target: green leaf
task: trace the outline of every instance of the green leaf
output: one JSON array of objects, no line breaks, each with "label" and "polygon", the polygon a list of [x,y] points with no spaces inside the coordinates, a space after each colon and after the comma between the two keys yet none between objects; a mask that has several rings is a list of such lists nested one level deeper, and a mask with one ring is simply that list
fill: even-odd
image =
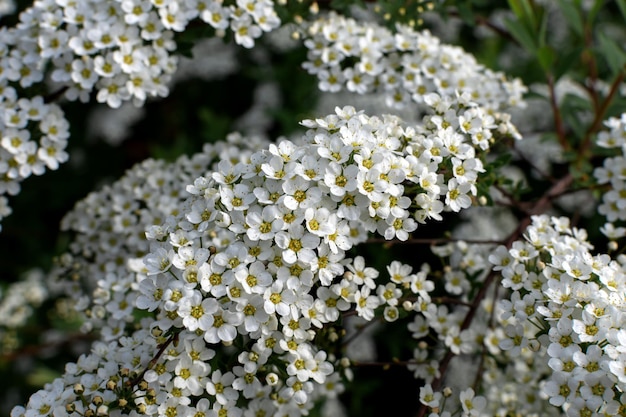
[{"label": "green leaf", "polygon": [[604,33],[600,32],[598,33],[599,47],[599,51],[606,61],[612,73],[616,74],[622,71],[626,62],[626,54],[621,46],[617,44],[614,40],[608,37]]},{"label": "green leaf", "polygon": [[524,8],[522,4],[522,0],[508,0],[509,5],[514,14],[519,18],[522,18],[524,15]]},{"label": "green leaf", "polygon": [[[509,4],[516,17],[516,21],[523,27],[527,33],[531,34],[531,39],[533,34],[539,31],[540,22],[541,16],[537,14],[532,0],[509,0]],[[539,9],[540,12],[543,9]]]},{"label": "green leaf", "polygon": [[618,6],[624,19],[626,20],[626,0],[616,0]]},{"label": "green leaf", "polygon": [[542,47],[547,44],[546,43],[547,34],[548,22],[548,13],[543,12],[542,15],[538,38],[538,44],[541,48]]},{"label": "green leaf", "polygon": [[457,6],[457,10],[461,19],[462,19],[464,23],[471,27],[475,26],[475,17],[473,12],[471,3],[459,3]]},{"label": "green leaf", "polygon": [[584,31],[584,26],[583,19],[581,14],[581,10],[570,0],[558,0],[559,6],[569,25],[579,36],[582,36]]},{"label": "green leaf", "polygon": [[539,22],[532,5],[530,1],[528,0],[524,0],[521,2],[524,10],[524,13],[528,22],[529,24],[530,22],[531,27],[537,27],[539,23]]},{"label": "green leaf", "polygon": [[566,53],[561,53],[557,56],[556,60],[556,64],[553,70],[553,76],[555,77],[555,81],[562,77],[565,74],[572,69],[576,60],[579,59],[584,48],[582,47],[577,47],[569,51],[564,52]]},{"label": "green leaf", "polygon": [[585,135],[587,127],[588,127],[581,115],[589,112],[592,107],[590,101],[574,94],[566,94],[561,101],[561,111],[565,124],[570,128],[573,133],[575,138],[581,139]]},{"label": "green leaf", "polygon": [[586,18],[587,16],[587,21],[590,25],[594,21],[599,12],[602,8],[603,7],[606,0],[595,0],[595,1],[591,8],[588,12]]},{"label": "green leaf", "polygon": [[509,163],[512,159],[512,154],[508,153],[506,153],[498,156],[490,165],[496,168],[497,168],[508,165]]},{"label": "green leaf", "polygon": [[548,45],[544,45],[537,50],[537,58],[543,70],[547,72],[551,69],[556,59],[556,55],[552,47]]},{"label": "green leaf", "polygon": [[531,31],[527,27],[520,23],[520,21],[509,18],[505,20],[505,25],[510,33],[519,44],[525,49],[535,55],[537,50],[537,44],[535,39]]}]

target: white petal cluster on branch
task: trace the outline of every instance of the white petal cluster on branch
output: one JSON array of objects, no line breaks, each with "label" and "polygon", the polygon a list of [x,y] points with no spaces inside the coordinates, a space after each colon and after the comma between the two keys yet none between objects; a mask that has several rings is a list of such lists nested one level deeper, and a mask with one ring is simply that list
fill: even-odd
[{"label": "white petal cluster on branch", "polygon": [[456,46],[444,44],[427,30],[419,32],[407,26],[399,25],[395,33],[375,23],[362,22],[332,13],[308,25],[304,44],[309,49],[307,60],[303,65],[308,72],[318,77],[320,90],[334,92],[344,89],[362,94],[374,92],[384,94],[390,107],[401,108],[411,101],[422,104],[427,93],[436,93],[443,97],[450,97],[460,93],[468,94],[473,101],[494,112],[525,105],[522,97],[526,89],[519,79],[508,80],[504,74],[493,71],[478,63],[475,57]]},{"label": "white petal cluster on branch", "polygon": [[[594,170],[594,176],[598,184],[608,186],[608,190],[602,194],[602,203],[598,207],[598,212],[606,217],[607,221],[611,223],[626,220],[626,112],[619,118],[610,118],[605,123],[607,129],[600,132],[597,138],[597,143],[600,147],[622,152],[617,156],[604,158],[603,167],[599,167]],[[623,228],[620,232],[612,234],[611,238],[623,237],[624,233]]]},{"label": "white petal cluster on branch", "polygon": [[[469,207],[476,194],[476,182],[483,170],[480,155],[491,143],[475,139],[477,132],[489,137],[501,127],[483,109],[460,97],[455,103],[431,94],[426,100],[434,109],[419,125],[405,125],[396,116],[371,117],[346,106],[330,116],[302,122],[308,129],[299,141],[282,140],[257,151],[243,152],[226,147],[219,152],[220,160],[207,175],[189,178],[213,159],[206,154],[178,163],[178,174],[154,162],[139,165],[120,182],[81,201],[63,224],[80,233],[66,264],[84,264],[74,271],[92,279],[75,281],[92,285],[94,298],[83,305],[91,310],[90,325],[101,330],[103,340],[69,369],[63,379],[33,396],[25,410],[38,406],[43,398],[58,397],[50,406],[73,410],[91,409],[102,412],[116,408],[132,414],[138,410],[149,415],[177,410],[186,414],[201,407],[243,414],[262,407],[272,413],[288,411],[301,414],[320,396],[335,395],[343,389],[338,358],[318,345],[323,339],[338,340],[332,324],[349,311],[370,321],[379,307],[389,323],[400,317],[400,300],[407,292],[423,301],[415,303],[418,316],[434,287],[425,280],[426,269],[418,274],[395,262],[389,268],[390,281],[378,284],[379,271],[366,266],[362,257],[347,259],[345,253],[375,232],[389,239],[406,240],[420,222]],[[157,315],[134,323],[142,329],[133,331],[130,321],[134,307]],[[80,391],[96,373],[103,383],[88,395]],[[137,224],[153,224],[147,231],[151,246],[137,235]],[[191,198],[183,200],[176,185],[186,178]],[[472,119],[475,131],[466,130],[463,121]],[[137,256],[128,262],[136,277],[125,268],[123,260]],[[185,398],[205,398],[191,405]],[[132,392],[124,384],[140,387]],[[225,359],[236,353],[236,362]]]},{"label": "white petal cluster on branch", "polygon": [[507,337],[499,344],[502,348],[511,351],[513,356],[532,343],[538,343],[536,356],[543,355],[550,369],[542,386],[542,394],[554,405],[560,407],[570,415],[600,412],[606,415],[620,415],[624,410],[626,333],[624,329],[626,316],[626,285],[625,259],[622,254],[615,259],[606,254],[592,254],[585,230],[571,227],[568,219],[539,215],[535,217],[525,233],[525,240],[516,241],[508,252],[504,246],[495,252],[489,259],[503,275],[502,285],[512,291],[510,297],[502,303]]},{"label": "white petal cluster on branch", "polygon": [[[48,102],[61,96],[69,100],[89,101],[93,91],[97,102],[116,108],[128,101],[141,106],[149,97],[163,97],[169,94],[169,83],[178,65],[177,47],[173,34],[187,30],[193,21],[208,24],[222,37],[227,29],[233,32],[235,42],[247,48],[253,47],[257,38],[281,25],[271,0],[240,0],[229,6],[217,0],[168,1],[158,0],[152,2],[123,0],[109,2],[87,1],[40,0],[21,13],[16,27],[0,31],[0,184],[0,196],[19,194],[21,181],[33,174],[40,175],[47,169],[55,169],[69,158],[66,150],[69,133],[69,124],[59,106]],[[48,97],[23,91],[46,82],[53,92]]]},{"label": "white petal cluster on branch", "polygon": [[105,342],[119,337],[127,321],[133,319],[129,314],[134,307],[134,276],[127,268],[127,259],[144,256],[150,249],[145,235],[146,229],[155,225],[160,225],[169,217],[180,211],[183,202],[187,197],[184,187],[203,173],[217,168],[218,161],[242,158],[268,145],[267,141],[258,137],[244,137],[233,132],[225,141],[205,145],[202,152],[189,156],[181,156],[173,164],[160,160],[148,159],[128,170],[121,179],[98,190],[92,192],[75,206],[62,220],[61,229],[72,233],[74,237],[67,253],[59,257],[58,265],[50,272],[49,286],[54,294],[65,294],[76,301],[78,310],[87,314],[83,325],[85,330],[101,330]]}]

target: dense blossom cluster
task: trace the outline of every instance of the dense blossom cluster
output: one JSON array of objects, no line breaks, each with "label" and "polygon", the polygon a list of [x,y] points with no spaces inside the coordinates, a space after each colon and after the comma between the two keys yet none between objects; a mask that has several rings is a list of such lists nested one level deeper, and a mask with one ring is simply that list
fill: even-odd
[{"label": "dense blossom cluster", "polygon": [[401,108],[411,101],[422,104],[426,94],[434,92],[443,97],[450,97],[460,92],[469,94],[473,101],[492,111],[501,111],[523,105],[522,95],[527,91],[519,79],[508,80],[502,73],[495,72],[478,63],[474,57],[457,46],[442,44],[439,39],[426,30],[419,32],[407,26],[400,25],[395,33],[376,23],[362,22],[336,14],[331,14],[315,21],[308,27],[304,44],[308,49],[308,59],[303,65],[308,72],[317,76],[319,80],[319,88],[323,91],[337,92],[344,88],[361,94],[374,92],[385,94],[390,107]]},{"label": "dense blossom cluster", "polygon": [[[225,141],[206,145],[201,153],[169,163],[151,159],[132,167],[120,180],[88,195],[64,218],[61,227],[75,236],[46,281],[36,271],[0,295],[0,336],[6,353],[19,344],[11,330],[25,323],[33,309],[51,295],[68,298],[84,318],[81,329],[95,338],[90,351],[66,366],[64,374],[11,410],[11,417],[179,416],[216,417],[305,416],[324,401],[336,399],[353,377],[356,366],[368,364],[354,352],[357,323],[402,326],[409,358],[392,360],[419,380],[420,417],[505,417],[510,415],[588,417],[626,415],[626,255],[616,251],[618,239],[626,236],[626,114],[607,120],[595,143],[607,157],[593,171],[595,197],[586,205],[608,221],[600,230],[609,240],[609,254],[595,252],[585,229],[574,227],[568,218],[547,214],[548,201],[567,211],[567,192],[556,187],[576,180],[568,173],[536,202],[527,206],[516,198],[528,178],[513,167],[501,167],[495,143],[521,138],[507,111],[524,107],[525,86],[485,67],[458,47],[444,44],[429,32],[397,24],[395,32],[372,22],[361,22],[330,12],[309,23],[296,18],[308,55],[303,67],[317,78],[321,91],[384,95],[388,107],[420,109],[409,123],[394,115],[370,116],[352,106],[336,107],[333,115],[301,121],[305,133],[274,141],[232,133]],[[218,37],[232,36],[235,43],[251,49],[258,37],[281,26],[272,0],[138,0],[94,1],[39,0],[20,15],[17,27],[0,31],[0,220],[11,212],[4,194],[17,194],[21,180],[65,163],[69,126],[54,98],[28,94],[39,83],[48,83],[54,96],[86,102],[92,98],[114,109],[167,95],[179,64],[175,34],[205,22]],[[391,241],[430,244],[429,259],[439,258],[441,268],[415,258],[409,265],[398,259],[372,266],[357,246]],[[567,92],[583,100],[605,88],[606,102],[592,109],[603,113],[620,86],[596,83],[587,90],[563,76],[558,84],[545,87],[550,111],[566,110]],[[274,83],[260,83],[251,110],[239,119],[237,127],[261,134],[269,130],[265,111],[281,102]],[[560,114],[544,126],[528,122],[528,130],[549,130],[556,122],[561,142],[529,163],[535,179],[552,179],[551,167],[568,159]],[[418,228],[451,214],[459,221],[442,239],[415,239]],[[591,126],[584,140],[590,143],[601,114],[578,113]],[[522,147],[516,156],[532,160]],[[525,217],[521,224],[510,205]]]},{"label": "dense blossom cluster", "polygon": [[[25,413],[36,415],[43,397],[72,412],[89,407],[106,407],[160,414],[169,407],[185,414],[192,408],[246,414],[263,407],[275,412],[304,413],[320,395],[336,395],[342,388],[339,372],[334,370],[341,360],[318,346],[322,340],[337,341],[338,333],[327,327],[349,310],[369,321],[379,309],[388,322],[400,318],[400,299],[406,292],[418,298],[416,314],[431,303],[428,294],[434,287],[426,281],[427,270],[417,273],[395,261],[388,269],[389,279],[377,285],[378,271],[365,266],[363,258],[345,259],[346,251],[367,239],[369,232],[405,241],[420,222],[469,207],[476,194],[475,182],[483,169],[479,154],[490,146],[482,137],[502,134],[508,123],[497,124],[484,110],[461,98],[453,103],[432,94],[426,100],[434,109],[419,126],[404,126],[397,117],[371,118],[350,108],[338,109],[335,115],[302,122],[309,129],[300,142],[283,140],[258,152],[213,152],[221,158],[212,174],[199,177],[187,189],[194,196],[182,203],[173,185],[193,172],[176,175],[143,163],[112,188],[90,195],[64,222],[80,234],[72,249],[79,256],[65,258],[78,274],[97,278],[89,325],[102,328],[103,341],[69,370],[63,380],[32,397]],[[91,396],[75,390],[112,359],[107,355],[117,358]],[[143,320],[138,331],[129,333],[125,322],[135,307],[156,314],[156,320]],[[146,386],[119,407],[123,383],[130,381]],[[149,249],[134,224],[148,225]],[[196,170],[204,169],[210,158],[205,154],[196,158]],[[123,253],[129,258],[138,281],[125,269]],[[449,344],[454,346],[454,336],[446,334]],[[227,362],[226,357],[237,357],[237,362]],[[179,166],[193,166],[193,160]]]},{"label": "dense blossom cluster", "polygon": [[48,290],[45,281],[46,275],[40,270],[31,270],[19,281],[7,287],[5,291],[0,291],[0,341],[0,352],[4,353],[13,351],[15,347],[19,346],[19,342],[16,337],[14,330],[24,326],[31,318],[36,310],[48,297]]},{"label": "dense blossom cluster", "polygon": [[255,38],[278,27],[281,23],[270,0],[240,0],[230,5],[216,0],[179,2],[165,1],[146,2],[129,0],[102,3],[97,1],[71,2],[44,0],[38,2],[20,14],[20,21],[16,27],[2,32],[2,42],[5,52],[0,66],[3,70],[1,79],[5,82],[14,82],[25,88],[43,80],[48,62],[52,65],[51,80],[55,86],[68,88],[64,95],[70,99],[88,100],[90,91],[96,91],[98,102],[104,102],[115,108],[128,99],[142,104],[148,96],[162,96],[167,94],[166,84],[178,64],[174,53],[178,47],[173,39],[174,32],[183,32],[192,21],[197,20],[208,24],[218,31],[233,30],[235,42],[249,48],[253,46]]},{"label": "dense blossom cluster", "polygon": [[[21,182],[32,175],[41,175],[48,169],[56,170],[60,164],[67,161],[68,155],[65,150],[69,136],[69,125],[59,105],[47,103],[39,96],[32,98],[19,98],[14,88],[7,85],[2,79],[3,72],[0,65],[0,200],[1,198],[0,220],[10,214],[7,204],[8,200],[5,195],[14,195],[19,193],[21,189]],[[0,52],[3,46],[0,42]]]},{"label": "dense blossom cluster", "polygon": [[233,132],[224,142],[205,145],[202,152],[190,156],[181,156],[173,164],[160,160],[149,159],[133,167],[120,180],[91,193],[77,204],[62,220],[61,229],[71,232],[74,236],[68,252],[61,256],[57,265],[50,273],[48,284],[54,294],[64,294],[76,301],[76,308],[86,314],[84,325],[85,330],[99,329],[105,342],[114,339],[123,333],[126,321],[133,319],[129,314],[134,307],[135,276],[126,268],[128,259],[145,255],[150,249],[145,235],[146,227],[163,223],[167,217],[179,213],[182,202],[186,199],[185,186],[199,176],[216,167],[218,161],[239,157],[267,145],[266,141],[257,137],[244,137]]},{"label": "dense blossom cluster", "polygon": [[[177,49],[173,34],[186,30],[192,21],[208,23],[222,37],[227,29],[232,31],[236,43],[250,49],[261,34],[277,28],[280,22],[271,0],[242,0],[225,4],[219,0],[165,1],[150,2],[129,0],[107,2],[91,1],[72,2],[68,1],[41,0],[21,13],[16,27],[0,31],[0,127],[0,196],[18,194],[21,181],[32,174],[40,175],[47,169],[55,169],[69,158],[65,151],[69,134],[69,126],[59,106],[48,102],[52,96],[61,95],[66,99],[88,102],[94,94],[96,101],[117,109],[127,100],[141,106],[149,97],[162,97],[168,94],[170,82],[178,64]],[[51,94],[47,97],[23,91],[41,83],[47,83]],[[0,219],[8,214],[3,212]]]},{"label": "dense blossom cluster", "polygon": [[[481,161],[474,156],[479,143],[472,144],[471,135],[460,131],[452,148],[444,144],[433,154],[430,140],[446,131],[453,132],[432,122],[453,108],[432,95],[429,102],[438,110],[426,118],[423,125],[402,127],[397,119],[390,116],[382,120],[356,112],[351,108],[338,109],[335,116],[302,122],[309,128],[302,144],[285,140],[251,156],[249,162],[236,164],[225,161],[213,175],[199,178],[187,189],[194,195],[177,224],[151,233],[158,243],[144,260],[137,304],[140,308],[159,311],[155,325],[165,332],[180,329],[195,331],[208,345],[241,344],[253,352],[263,352],[269,336],[277,347],[250,369],[252,381],[267,380],[269,373],[275,373],[278,383],[261,384],[242,394],[252,404],[260,391],[265,399],[267,390],[290,405],[310,406],[309,397],[333,370],[329,361],[326,373],[315,373],[321,362],[308,361],[307,357],[331,357],[320,346],[326,334],[322,329],[337,320],[341,312],[351,310],[364,319],[372,320],[379,309],[386,321],[396,321],[400,317],[399,300],[407,290],[424,301],[415,304],[420,308],[431,303],[428,294],[434,287],[426,281],[426,270],[416,274],[408,267],[395,262],[389,266],[390,280],[378,283],[379,272],[365,265],[363,258],[345,259],[346,252],[375,232],[390,239],[406,240],[418,223],[430,218],[439,218],[443,210],[459,211],[469,206],[475,179],[482,170]],[[453,126],[458,124],[458,116],[447,114]],[[462,114],[476,107],[462,106]],[[446,334],[452,346],[453,335]],[[459,189],[461,183],[467,186],[465,191]],[[242,363],[233,366],[233,373]]]},{"label": "dense blossom cluster", "polygon": [[504,247],[497,249],[490,258],[496,270],[501,271],[503,286],[511,291],[510,298],[502,303],[503,318],[507,323],[505,330],[507,338],[499,345],[514,355],[534,345],[535,355],[547,355],[546,359],[551,371],[542,385],[542,394],[554,405],[560,407],[570,416],[597,415],[622,415],[624,411],[624,392],[626,380],[624,372],[626,341],[624,336],[626,300],[624,258],[620,254],[615,260],[605,254],[592,254],[585,230],[570,227],[568,218],[541,215],[533,217],[533,222],[525,232],[525,240],[515,242],[509,250]]},{"label": "dense blossom cluster", "polygon": [[[602,203],[598,207],[598,212],[607,218],[608,223],[626,220],[626,112],[619,118],[611,118],[604,123],[608,129],[600,132],[596,142],[600,147],[616,151],[619,155],[612,157],[608,157],[604,159],[603,167],[599,167],[594,170],[594,176],[598,184],[610,187],[607,191],[602,194]],[[610,226],[611,228],[611,238],[622,237],[626,232],[623,228],[614,228]]]}]

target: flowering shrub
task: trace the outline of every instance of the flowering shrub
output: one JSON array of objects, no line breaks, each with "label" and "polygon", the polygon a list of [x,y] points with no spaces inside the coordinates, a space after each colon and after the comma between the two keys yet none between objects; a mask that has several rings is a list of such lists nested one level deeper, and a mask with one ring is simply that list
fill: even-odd
[{"label": "flowering shrub", "polygon": [[[109,179],[72,205],[59,222],[63,237],[51,266],[33,269],[7,287],[0,299],[1,362],[12,372],[11,360],[40,356],[56,368],[21,400],[10,399],[10,416],[271,416],[376,414],[364,368],[400,371],[375,388],[407,398],[406,409],[419,416],[617,416],[626,414],[626,351],[624,265],[620,239],[624,237],[626,122],[623,46],[597,29],[624,33],[614,16],[626,17],[626,3],[511,0],[505,10],[475,2],[420,2],[413,11],[389,1],[362,8],[353,5],[256,1],[123,1],[103,2],[39,1],[21,11],[13,28],[0,31],[1,162],[0,217],[12,214],[5,193],[18,198],[21,180],[81,157],[80,149],[69,151],[78,124],[93,101],[109,108],[108,123],[119,124],[108,142],[122,146],[120,138],[133,136],[123,125],[150,115],[149,110],[181,89],[191,112],[202,114],[210,132],[226,117],[192,106],[196,86],[211,78],[237,73],[240,59],[258,81],[255,92],[230,126],[247,127],[248,134],[233,132],[209,143],[196,126],[185,126],[176,140],[197,139],[201,150],[177,156],[173,145],[166,160],[153,157],[134,162],[117,181]],[[437,26],[417,28],[417,23],[431,20],[444,27],[447,19],[494,32],[503,70],[494,70],[459,45],[438,38]],[[315,106],[310,90],[298,90],[293,59],[308,81],[336,105],[332,114]],[[189,62],[178,56],[194,50],[208,37],[222,38],[225,45]],[[29,325],[40,325],[43,316],[51,320],[37,346],[27,344]],[[373,105],[382,96],[387,108],[381,113],[349,105],[357,94]],[[266,115],[300,122],[295,128],[282,131]],[[303,101],[298,91],[307,91],[307,115],[281,100]],[[211,53],[220,50],[225,61],[208,70]],[[474,40],[488,46],[493,39],[476,29]],[[76,116],[72,102],[85,104]],[[187,70],[177,72],[179,62],[188,62]],[[407,118],[393,114],[408,109]]]}]

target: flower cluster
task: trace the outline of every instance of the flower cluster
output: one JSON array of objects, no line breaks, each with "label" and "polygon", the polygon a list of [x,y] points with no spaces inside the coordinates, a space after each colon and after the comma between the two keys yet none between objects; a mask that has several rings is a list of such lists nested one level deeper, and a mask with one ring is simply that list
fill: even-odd
[{"label": "flower cluster", "polygon": [[4,16],[13,14],[16,8],[16,3],[12,0],[1,0],[0,3],[0,18]]},{"label": "flower cluster", "polygon": [[[97,102],[116,108],[128,101],[140,106],[148,97],[163,97],[168,94],[170,81],[178,63],[174,33],[185,31],[192,21],[201,21],[210,25],[222,37],[228,28],[233,32],[235,42],[249,49],[261,34],[277,28],[280,22],[271,0],[240,0],[226,5],[220,0],[197,0],[182,2],[164,0],[152,1],[122,0],[110,2],[85,1],[80,2],[41,0],[21,13],[17,26],[0,32],[0,176],[0,194],[18,194],[21,181],[32,174],[40,175],[47,169],[55,169],[69,158],[65,150],[69,133],[68,123],[59,107],[48,102],[60,95],[69,100],[89,101],[93,91]],[[46,81],[53,93],[46,97],[20,91]]]},{"label": "flower cluster", "polygon": [[[258,385],[242,397],[251,400],[267,390],[283,401],[305,407],[317,384],[325,383],[327,375],[316,374],[307,364],[306,356],[331,357],[321,347],[325,329],[349,309],[366,320],[372,320],[378,310],[389,323],[400,318],[400,300],[406,291],[423,301],[406,305],[422,314],[445,317],[446,311],[428,308],[433,284],[426,281],[427,271],[415,274],[411,268],[394,261],[388,268],[390,281],[378,284],[379,271],[365,266],[363,258],[346,259],[346,252],[367,238],[368,233],[378,233],[388,239],[406,240],[419,223],[431,218],[439,219],[443,210],[459,211],[469,206],[482,165],[475,153],[481,143],[472,143],[472,135],[459,136],[451,148],[444,141],[435,149],[430,141],[460,122],[448,111],[449,127],[441,127],[441,115],[453,107],[434,95],[426,100],[437,109],[422,125],[402,127],[397,117],[371,118],[350,108],[337,109],[337,115],[302,122],[309,129],[300,143],[285,140],[251,156],[248,163],[233,164],[225,160],[212,175],[199,178],[187,189],[194,195],[176,226],[153,234],[155,242],[150,254],[144,258],[140,275],[138,307],[158,312],[155,326],[164,332],[180,329],[194,332],[209,345],[236,344],[259,353],[270,336],[278,347],[252,369],[251,379],[259,382],[275,372],[278,383]],[[414,372],[421,374],[433,365],[417,365]],[[445,338],[455,347],[455,336],[450,331]],[[472,107],[461,106],[463,114]]]},{"label": "flower cluster", "polygon": [[[0,196],[5,207],[7,201],[5,195],[17,195],[21,189],[21,182],[32,175],[42,175],[47,169],[56,170],[60,163],[67,161],[68,155],[66,150],[69,133],[69,125],[60,107],[54,104],[46,103],[40,95],[31,99],[18,97],[15,89],[7,85],[2,79],[3,73],[0,69]],[[11,212],[3,207],[0,211],[0,220]]]},{"label": "flower cluster", "polygon": [[[598,212],[604,216],[609,223],[626,220],[626,112],[619,118],[610,118],[604,123],[609,130],[604,130],[599,133],[596,142],[600,147],[616,151],[619,155],[612,157],[607,157],[604,161],[603,166],[595,169],[593,174],[598,184],[606,186],[610,188],[602,194],[602,202],[598,207]],[[613,230],[612,226],[608,226],[612,229],[611,238],[621,237],[625,234],[622,229],[621,231]]]},{"label": "flower cluster", "polygon": [[[388,266],[388,280],[379,283],[379,271],[366,266],[363,258],[346,259],[347,251],[367,239],[368,233],[378,233],[388,239],[406,240],[420,222],[469,207],[476,194],[476,182],[483,169],[479,155],[491,142],[479,140],[500,128],[485,111],[460,97],[456,103],[431,94],[425,99],[434,109],[418,126],[404,126],[396,117],[373,118],[346,107],[327,117],[302,122],[308,129],[300,141],[283,140],[258,152],[222,152],[213,172],[197,178],[187,189],[193,196],[182,202],[172,185],[178,183],[164,169],[150,170],[152,163],[139,166],[117,185],[82,201],[64,223],[84,235],[71,248],[88,262],[79,274],[98,278],[91,312],[107,324],[91,321],[102,328],[103,341],[95,345],[93,352],[69,367],[63,379],[32,397],[26,408],[14,408],[14,415],[37,412],[44,398],[50,410],[63,408],[69,413],[100,412],[116,409],[131,413],[158,414],[199,412],[239,415],[262,409],[271,414],[290,412],[300,416],[321,396],[336,396],[343,388],[337,368],[346,364],[321,347],[340,338],[332,325],[348,310],[368,321],[378,314],[393,323],[408,309],[421,316],[446,318],[447,312],[431,303],[429,293],[435,287],[426,280],[427,270],[416,273],[397,261]],[[140,321],[136,332],[124,324],[135,306],[156,316]],[[415,361],[415,374],[427,374],[433,365]],[[147,228],[148,242],[141,239],[136,224],[153,225]],[[447,332],[448,346],[457,346],[456,340],[465,337]],[[124,265],[124,259],[132,256],[128,266],[136,272],[136,284]],[[197,160],[198,169],[205,168],[207,155]],[[400,303],[407,294],[419,302]],[[123,389],[128,383],[139,390]],[[413,331],[421,336],[416,322]]]},{"label": "flower cluster", "polygon": [[105,3],[90,1],[78,3],[73,2],[41,0],[20,14],[20,21],[15,28],[2,32],[0,40],[5,50],[0,65],[0,80],[14,82],[25,88],[43,80],[47,64],[51,64],[51,81],[67,89],[65,96],[70,99],[88,100],[90,91],[97,91],[97,100],[116,108],[124,101],[131,99],[142,104],[148,96],[162,96],[167,94],[167,82],[176,66],[174,33],[184,31],[192,21],[198,20],[208,24],[218,31],[233,30],[235,42],[249,48],[262,33],[276,28],[281,24],[271,0],[241,0],[229,5],[217,0],[196,0],[182,3],[170,1],[145,2],[132,0],[124,0]]},{"label": "flower cluster", "polygon": [[166,218],[179,212],[181,204],[186,198],[184,187],[194,179],[215,167],[218,161],[242,157],[267,145],[265,140],[255,137],[244,137],[233,132],[225,141],[205,145],[202,152],[190,156],[181,156],[173,164],[160,160],[148,159],[128,170],[120,180],[91,193],[82,200],[62,219],[61,230],[72,232],[73,238],[68,252],[59,257],[57,265],[49,274],[48,286],[55,294],[67,296],[76,301],[76,309],[85,315],[84,330],[99,329],[105,342],[117,338],[124,332],[124,323],[132,318],[129,314],[134,308],[134,276],[127,268],[127,258],[140,257],[148,253],[150,247],[145,235],[146,228],[162,224]]},{"label": "flower cluster", "polygon": [[332,13],[314,22],[308,27],[304,44],[308,49],[307,61],[302,65],[308,72],[318,77],[320,91],[337,92],[344,88],[361,94],[374,92],[384,94],[390,107],[401,108],[411,101],[422,104],[426,94],[434,92],[443,97],[450,97],[459,92],[469,94],[473,101],[494,112],[523,105],[522,95],[527,91],[519,79],[507,80],[503,74],[492,71],[477,62],[475,58],[457,46],[442,44],[439,39],[426,30],[418,32],[408,26],[399,25],[396,33],[375,23],[358,22],[353,19]]},{"label": "flower cluster", "polygon": [[2,342],[0,345],[0,352],[5,353],[12,351],[19,343],[16,339],[13,330],[25,325],[32,316],[34,312],[48,297],[48,291],[44,281],[45,276],[41,270],[32,270],[26,273],[23,279],[8,286],[4,291],[0,292],[0,339]]},{"label": "flower cluster", "polygon": [[503,286],[511,291],[510,297],[501,303],[503,318],[507,323],[505,330],[507,337],[500,345],[514,356],[531,347],[537,356],[543,353],[551,371],[542,386],[542,394],[554,405],[563,409],[568,416],[591,415],[620,415],[624,413],[624,391],[626,384],[624,365],[626,359],[625,312],[625,259],[621,255],[614,259],[605,254],[593,255],[584,230],[571,227],[567,218],[536,215],[525,233],[525,240],[514,242],[511,248],[500,247],[489,257],[496,270],[501,272]]}]

